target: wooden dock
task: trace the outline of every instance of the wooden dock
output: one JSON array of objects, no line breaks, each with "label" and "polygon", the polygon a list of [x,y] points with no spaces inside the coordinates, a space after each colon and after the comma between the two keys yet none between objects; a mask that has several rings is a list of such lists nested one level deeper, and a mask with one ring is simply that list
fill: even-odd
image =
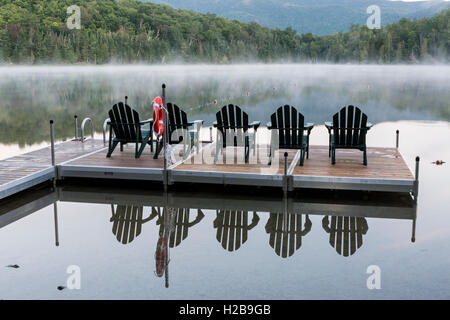
[{"label": "wooden dock", "polygon": [[[51,157],[51,147],[49,146],[44,148],[0,161],[0,199],[4,198],[37,185],[46,181],[56,178],[57,170],[52,164]],[[93,152],[103,150],[105,147],[102,141],[90,139],[83,143],[73,140],[62,142],[55,145],[56,164],[61,165],[65,162]]]},{"label": "wooden dock", "polygon": [[[401,192],[417,194],[418,182],[413,175],[398,150],[394,148],[368,148],[368,166],[363,166],[361,152],[353,150],[340,150],[336,152],[337,161],[336,165],[331,165],[327,146],[311,146],[309,159],[305,161],[304,167],[299,166],[300,150],[278,150],[279,157],[273,161],[272,165],[268,166],[268,145],[260,144],[254,154],[250,154],[249,164],[244,163],[243,147],[227,147],[214,163],[215,143],[202,142],[199,153],[193,153],[184,159],[180,153],[182,146],[178,145],[174,147],[175,161],[169,164],[167,171],[164,171],[162,155],[155,160],[148,147],[139,159],[134,159],[134,146],[125,146],[123,153],[116,149],[111,158],[106,158],[106,148],[102,140],[89,139],[83,143],[73,140],[56,144],[55,149],[55,167],[51,163],[51,151],[49,147],[0,161],[0,200],[49,180],[72,178],[141,180],[163,183],[167,181],[168,185],[188,183],[195,184],[236,185],[283,188],[290,191],[301,188]],[[286,160],[283,155],[286,151],[288,156]]]}]

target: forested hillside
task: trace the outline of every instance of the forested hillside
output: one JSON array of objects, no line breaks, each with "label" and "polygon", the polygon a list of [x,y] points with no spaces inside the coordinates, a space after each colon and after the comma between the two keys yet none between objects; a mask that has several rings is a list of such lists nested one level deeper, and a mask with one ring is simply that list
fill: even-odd
[{"label": "forested hillside", "polygon": [[[349,32],[342,32],[327,36],[316,36],[310,33],[298,35],[293,29],[270,29],[257,24],[232,21],[210,14],[202,14],[191,11],[177,10],[165,5],[160,5],[132,0],[0,0],[0,61],[4,63],[36,64],[41,63],[83,63],[100,64],[112,62],[122,63],[200,62],[221,63],[251,61],[276,62],[289,61],[346,63],[344,62],[411,63],[426,61],[448,61],[450,54],[450,9],[430,18],[411,21],[405,19],[377,30],[371,30],[366,27],[353,26]],[[67,7],[74,4],[81,6],[82,30],[69,30],[66,25]]]},{"label": "forested hillside", "polygon": [[368,17],[367,8],[372,5],[380,6],[382,25],[398,22],[403,17],[410,19],[430,17],[443,10],[450,8],[450,2],[442,0],[412,1],[408,2],[402,1],[380,0],[143,0],[149,2],[167,4],[180,9],[194,10],[203,13],[213,13],[229,19],[234,19],[245,22],[255,22],[271,28],[285,28],[290,26],[299,33],[305,33],[310,32],[317,35],[325,35],[343,31],[348,31],[353,24],[365,24]]}]

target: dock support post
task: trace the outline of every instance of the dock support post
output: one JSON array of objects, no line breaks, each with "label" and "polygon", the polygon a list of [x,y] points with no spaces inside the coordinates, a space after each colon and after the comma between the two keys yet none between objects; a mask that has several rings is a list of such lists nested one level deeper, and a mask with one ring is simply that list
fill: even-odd
[{"label": "dock support post", "polygon": [[419,183],[419,170],[420,158],[418,155],[415,160],[416,160],[415,173],[414,191],[414,199],[417,204],[418,193]]},{"label": "dock support post", "polygon": [[55,144],[54,125],[54,121],[52,120],[50,120],[50,126],[51,144],[51,165],[52,165],[54,169],[54,173],[55,177],[54,176],[53,182],[54,186],[56,186],[57,172],[55,154]]},{"label": "dock support post", "polygon": [[167,142],[168,144],[167,137],[168,132],[167,127],[167,112],[165,108],[166,104],[165,98],[165,91],[166,85],[162,83],[162,101],[164,110],[163,123],[164,128],[163,137],[164,154],[163,161],[164,166],[163,169],[163,176],[164,192],[167,192],[168,186],[168,182],[167,161]]},{"label": "dock support post", "polygon": [[76,114],[74,117],[75,134],[75,140],[78,140],[78,118]]},{"label": "dock support post", "polygon": [[283,185],[283,191],[285,196],[287,196],[288,188],[288,178],[287,174],[288,168],[287,166],[288,162],[288,154],[286,151],[284,154],[284,168]]},{"label": "dock support post", "polygon": [[128,96],[125,96],[125,104],[127,104],[128,98]]},{"label": "dock support post", "polygon": [[57,202],[55,202],[54,205],[54,215],[55,233],[55,245],[58,246],[59,246],[59,241],[58,224],[58,218],[57,213],[58,215],[57,208]]},{"label": "dock support post", "polygon": [[211,144],[213,140],[213,136],[212,132],[213,128],[211,125],[209,129],[210,133],[210,140]]},{"label": "dock support post", "polygon": [[399,131],[397,128],[396,133],[396,149],[400,148],[399,147]]}]

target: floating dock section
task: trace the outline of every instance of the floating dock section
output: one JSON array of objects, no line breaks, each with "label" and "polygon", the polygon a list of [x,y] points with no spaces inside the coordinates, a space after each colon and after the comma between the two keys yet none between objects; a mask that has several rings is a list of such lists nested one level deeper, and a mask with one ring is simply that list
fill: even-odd
[{"label": "floating dock section", "polygon": [[418,159],[416,159],[416,176],[411,172],[397,148],[368,148],[368,166],[362,165],[362,152],[355,150],[336,150],[337,163],[331,166],[327,146],[311,146],[309,157],[303,166],[299,166],[300,151],[280,149],[271,166],[268,165],[269,146],[259,144],[256,151],[251,151],[249,164],[244,163],[243,147],[227,147],[215,162],[215,142],[203,142],[199,149],[183,158],[181,152],[183,146],[177,145],[173,147],[175,158],[165,169],[162,153],[159,159],[154,159],[148,147],[139,159],[134,158],[134,145],[124,146],[124,151],[116,150],[110,158],[106,157],[107,147],[101,139],[89,139],[82,142],[78,139],[56,144],[53,149],[48,147],[19,156],[0,161],[0,200],[49,180],[59,180],[69,178],[141,180],[171,185],[184,183],[208,185],[240,185],[252,187],[275,187],[290,191],[302,188],[396,192],[409,193],[416,197],[418,189]]}]

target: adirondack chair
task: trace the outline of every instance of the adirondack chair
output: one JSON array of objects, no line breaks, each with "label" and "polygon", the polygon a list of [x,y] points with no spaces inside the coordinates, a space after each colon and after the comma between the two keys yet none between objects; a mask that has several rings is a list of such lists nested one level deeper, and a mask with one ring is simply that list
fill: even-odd
[{"label": "adirondack chair", "polygon": [[113,222],[112,231],[115,236],[117,240],[123,244],[127,244],[133,241],[137,237],[141,234],[143,224],[151,220],[157,216],[154,212],[147,218],[143,218],[143,206],[123,205],[117,205],[116,210],[111,204],[112,216],[109,222]]},{"label": "adirondack chair", "polygon": [[149,119],[144,121],[140,121],[138,112],[132,109],[129,105],[122,102],[114,105],[112,109],[108,112],[110,120],[107,124],[110,126],[109,135],[109,146],[107,156],[109,158],[118,144],[120,144],[120,150],[123,151],[123,145],[130,143],[136,143],[135,158],[139,158],[147,144],[151,146],[151,151],[153,151],[153,139],[152,130],[153,120]]},{"label": "adirondack chair", "polygon": [[256,226],[260,218],[254,211],[251,225],[248,224],[248,212],[244,211],[228,210],[218,210],[216,218],[213,224],[217,230],[216,237],[217,241],[221,244],[224,249],[230,251],[238,250],[248,239],[248,232]]},{"label": "adirondack chair", "polygon": [[308,215],[306,215],[304,226],[302,230],[302,214],[270,213],[269,219],[265,227],[266,233],[270,234],[269,242],[270,246],[274,249],[277,255],[283,258],[294,255],[292,254],[302,246],[302,237],[307,235],[311,229],[312,225]]},{"label": "adirondack chair", "polygon": [[305,153],[308,160],[309,157],[309,137],[314,125],[313,123],[308,123],[305,125],[304,120],[304,116],[300,113],[292,106],[286,105],[278,108],[276,112],[271,115],[271,121],[267,123],[268,130],[271,130],[271,144],[269,160],[269,165],[271,165],[272,159],[276,149],[276,142],[278,142],[278,148],[283,149],[301,149],[300,166],[304,164]]},{"label": "adirondack chair", "polygon": [[[256,151],[256,132],[260,125],[260,121],[255,121],[249,124],[248,121],[248,114],[245,112],[237,105],[230,104],[227,106],[223,106],[220,112],[216,112],[216,121],[212,124],[217,130],[216,147],[215,162],[217,159],[219,152],[223,152],[222,147],[225,148],[229,145],[235,146],[244,146],[245,156],[245,163],[248,163],[250,147],[253,148],[254,155]],[[248,131],[253,128],[253,133]],[[228,138],[233,141],[227,141]]]},{"label": "adirondack chair", "polygon": [[334,166],[336,162],[335,157],[335,150],[340,148],[343,149],[357,149],[363,152],[363,164],[367,166],[366,137],[367,132],[373,125],[367,122],[367,115],[361,112],[361,110],[357,107],[351,106],[344,107],[337,113],[333,117],[333,122],[324,122],[329,134],[329,155],[331,158],[331,162]]},{"label": "adirondack chair", "polygon": [[[193,146],[197,146],[197,152],[199,151],[200,133],[201,128],[204,121],[202,120],[197,120],[190,122],[187,119],[186,113],[175,104],[171,103],[167,103],[166,108],[168,112],[168,143],[171,145],[183,142],[184,146],[183,150],[183,154],[186,158]],[[163,146],[162,141],[156,140],[156,150],[154,154],[156,160]]]},{"label": "adirondack chair", "polygon": [[325,216],[322,221],[322,227],[329,235],[329,242],[332,247],[334,247],[337,253],[346,257],[355,253],[363,244],[363,236],[368,232],[368,225],[365,217],[331,216],[331,225],[328,216]]},{"label": "adirondack chair", "polygon": [[[190,217],[191,217],[189,208],[179,208],[174,210],[174,215],[169,221],[165,220],[171,225],[166,225],[164,218],[166,212],[164,209],[162,214],[160,214],[156,224],[160,226],[159,234],[162,235],[167,234],[169,247],[173,248],[181,244],[181,242],[187,238],[189,229],[200,222],[204,217],[203,212],[199,209],[197,210],[197,214],[194,220],[190,222]],[[161,211],[159,209],[159,214]]]}]

